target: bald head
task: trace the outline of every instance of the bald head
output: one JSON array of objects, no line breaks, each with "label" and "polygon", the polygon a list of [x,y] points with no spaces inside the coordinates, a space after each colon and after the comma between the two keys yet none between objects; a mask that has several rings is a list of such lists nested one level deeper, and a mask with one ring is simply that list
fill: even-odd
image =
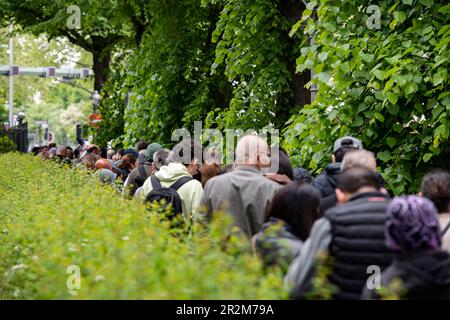
[{"label": "bald head", "polygon": [[377,168],[376,160],[373,153],[369,151],[365,150],[359,150],[357,151],[351,151],[346,153],[343,159],[342,164],[342,172],[346,171],[355,167],[361,167],[369,169],[373,172],[377,172]]},{"label": "bald head", "polygon": [[112,170],[112,166],[110,161],[107,159],[102,159],[104,158],[97,160],[95,163],[95,168],[96,170],[105,169]]},{"label": "bald head", "polygon": [[237,145],[235,150],[236,158],[235,164],[240,165],[250,165],[262,168],[270,166],[270,150],[268,145],[265,140],[260,137],[253,135],[248,135],[240,139]]}]

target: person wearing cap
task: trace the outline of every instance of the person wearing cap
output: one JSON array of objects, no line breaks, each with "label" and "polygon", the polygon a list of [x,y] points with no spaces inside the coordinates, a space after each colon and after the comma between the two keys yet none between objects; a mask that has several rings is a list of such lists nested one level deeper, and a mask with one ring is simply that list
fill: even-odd
[{"label": "person wearing cap", "polygon": [[155,152],[164,148],[158,143],[153,143],[147,146],[147,154],[145,163],[141,166],[139,166],[131,171],[128,176],[124,184],[123,191],[123,195],[130,196],[128,197],[133,197],[135,193],[138,188],[142,187],[146,179],[150,176],[155,173],[156,169],[154,165],[153,157]]},{"label": "person wearing cap", "polygon": [[383,291],[391,298],[416,300],[420,299],[429,300],[450,300],[450,254],[441,248],[442,237],[439,223],[438,212],[432,201],[425,197],[413,196],[403,196],[394,199],[387,209],[387,218],[385,226],[386,244],[396,255],[392,263],[381,275],[378,288],[373,286],[366,286],[361,299],[381,299],[386,298]]},{"label": "person wearing cap", "polygon": [[362,142],[360,140],[350,136],[346,136],[337,140],[334,145],[332,157],[332,163],[329,164],[321,174],[312,181],[312,185],[320,191],[322,198],[324,198],[334,194],[336,183],[336,179],[337,175],[341,172],[341,163],[343,159],[345,154],[349,151],[356,150],[362,150],[363,148]]}]

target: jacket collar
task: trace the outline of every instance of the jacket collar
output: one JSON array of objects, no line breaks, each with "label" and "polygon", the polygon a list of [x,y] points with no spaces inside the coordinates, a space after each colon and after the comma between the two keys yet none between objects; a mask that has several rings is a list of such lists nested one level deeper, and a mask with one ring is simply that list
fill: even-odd
[{"label": "jacket collar", "polygon": [[359,193],[353,195],[349,198],[348,202],[357,200],[361,199],[376,198],[382,198],[385,200],[390,198],[390,196],[379,191],[373,191],[369,192],[365,192]]},{"label": "jacket collar", "polygon": [[247,165],[237,165],[234,169],[234,171],[248,171],[259,174],[260,176],[261,172],[258,168],[257,168],[253,166]]}]

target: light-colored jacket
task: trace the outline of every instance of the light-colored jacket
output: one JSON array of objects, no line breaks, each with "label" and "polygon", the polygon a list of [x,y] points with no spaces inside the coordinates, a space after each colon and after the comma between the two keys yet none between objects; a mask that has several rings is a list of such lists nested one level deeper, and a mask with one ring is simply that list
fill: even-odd
[{"label": "light-colored jacket", "polygon": [[[439,215],[439,221],[442,232],[450,222],[450,213],[442,213],[440,214]],[[445,234],[442,239],[442,249],[450,253],[450,228]]]},{"label": "light-colored jacket", "polygon": [[[201,183],[194,179],[181,186],[177,191],[182,202],[183,216],[186,220],[190,220],[191,216],[196,213],[202,197],[203,191]],[[180,163],[170,163],[169,165],[161,167],[154,177],[158,178],[162,186],[167,188],[169,187],[182,177],[186,176],[190,176],[186,166]],[[144,184],[142,191],[139,196],[140,196],[142,200],[153,190],[151,179],[147,179]]]}]

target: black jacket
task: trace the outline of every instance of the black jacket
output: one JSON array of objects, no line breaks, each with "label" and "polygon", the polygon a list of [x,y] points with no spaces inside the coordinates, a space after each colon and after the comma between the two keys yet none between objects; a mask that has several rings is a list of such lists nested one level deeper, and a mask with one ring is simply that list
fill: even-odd
[{"label": "black jacket", "polygon": [[336,179],[337,175],[341,172],[341,163],[330,163],[325,169],[323,173],[318,176],[312,181],[312,185],[320,191],[322,198],[332,195],[335,191],[336,183]]},{"label": "black jacket", "polygon": [[367,192],[354,195],[347,203],[325,211],[325,217],[330,221],[332,238],[329,249],[333,262],[333,270],[329,278],[331,282],[340,289],[335,298],[342,299],[359,299],[370,275],[367,270],[370,265],[378,265],[382,271],[392,263],[393,254],[385,245],[385,232],[386,210],[390,202],[390,197],[380,192]]},{"label": "black jacket", "polygon": [[294,168],[293,173],[293,180],[298,182],[302,182],[311,183],[312,179],[311,175],[308,170],[305,169],[300,167],[296,167],[298,168]]},{"label": "black jacket", "polygon": [[[432,251],[430,250],[400,255],[394,259],[393,263],[382,273],[381,280],[381,287],[391,289],[399,298],[432,300],[441,299],[450,300],[450,254],[444,251]],[[365,289],[362,299],[379,299],[384,297],[378,295],[374,290]],[[393,284],[394,279],[401,280],[401,288],[399,291]]]}]

